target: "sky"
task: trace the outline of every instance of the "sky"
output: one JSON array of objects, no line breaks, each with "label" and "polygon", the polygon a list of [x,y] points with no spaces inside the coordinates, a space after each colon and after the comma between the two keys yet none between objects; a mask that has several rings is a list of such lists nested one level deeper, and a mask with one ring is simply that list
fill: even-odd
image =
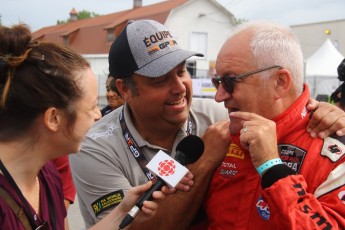
[{"label": "sky", "polygon": [[[270,20],[289,26],[323,21],[327,21],[345,19],[345,0],[216,0],[226,8],[237,18],[249,20],[257,20],[261,19]],[[2,25],[10,26],[19,22],[23,22],[29,25],[33,32],[43,27],[55,25],[58,20],[67,20],[69,17],[69,12],[74,8],[78,11],[84,10],[103,15],[132,8],[133,0],[0,0],[0,18]],[[143,0],[143,6],[161,2],[164,0]]]}]

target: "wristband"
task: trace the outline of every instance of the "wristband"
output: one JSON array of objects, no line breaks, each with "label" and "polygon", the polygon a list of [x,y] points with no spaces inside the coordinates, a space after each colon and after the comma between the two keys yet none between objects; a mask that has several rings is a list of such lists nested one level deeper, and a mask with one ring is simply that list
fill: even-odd
[{"label": "wristband", "polygon": [[267,161],[258,167],[256,169],[260,176],[262,176],[262,173],[268,169],[275,165],[282,164],[282,162],[280,158],[277,158]]}]

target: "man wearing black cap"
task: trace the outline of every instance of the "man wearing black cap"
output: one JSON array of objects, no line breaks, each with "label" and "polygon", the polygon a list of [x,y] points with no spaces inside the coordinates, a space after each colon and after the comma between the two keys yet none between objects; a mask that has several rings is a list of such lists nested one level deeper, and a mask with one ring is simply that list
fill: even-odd
[{"label": "man wearing black cap", "polygon": [[[75,154],[70,160],[82,214],[86,223],[86,228],[93,225],[121,201],[123,197],[131,187],[145,183],[153,177],[144,166],[160,149],[174,157],[177,144],[185,137],[190,134],[201,136],[210,125],[220,120],[225,120],[212,130],[223,129],[224,136],[215,138],[210,131],[204,139],[205,150],[200,160],[189,167],[194,176],[193,189],[188,184],[174,195],[166,197],[164,203],[160,203],[160,211],[157,213],[153,227],[148,223],[147,227],[152,229],[179,229],[184,223],[169,222],[169,217],[174,217],[176,213],[182,214],[177,210],[179,205],[186,207],[200,204],[214,170],[224,157],[226,152],[216,151],[228,145],[228,116],[224,107],[211,99],[204,99],[194,98],[192,103],[192,82],[186,67],[186,59],[192,56],[203,56],[198,53],[181,49],[177,42],[166,27],[156,21],[148,20],[141,20],[130,23],[119,36],[111,47],[109,55],[109,66],[110,74],[116,78],[117,87],[126,104],[119,108],[96,123],[88,134],[82,145],[80,154]],[[196,212],[186,212],[183,219],[187,223],[193,219]]]},{"label": "man wearing black cap", "polygon": [[335,105],[345,111],[345,82],[344,84],[345,78],[345,58],[340,64],[337,69],[338,73],[338,80],[344,82],[331,94],[330,98],[331,102],[335,103]]},{"label": "man wearing black cap", "polygon": [[[186,67],[186,59],[192,56],[203,56],[198,53],[181,49],[169,30],[163,25],[155,21],[149,20],[138,20],[129,24],[114,42],[109,53],[109,66],[110,74],[115,77],[118,90],[125,101],[125,105],[117,109],[97,122],[87,135],[81,147],[80,154],[75,154],[69,158],[77,191],[82,214],[87,227],[94,224],[119,203],[130,187],[142,184],[153,178],[145,166],[160,149],[174,157],[177,144],[185,137],[190,134],[202,136],[205,144],[204,153],[198,161],[187,167],[194,176],[194,183],[179,187],[177,193],[167,197],[160,205],[156,215],[147,224],[139,226],[134,222],[131,228],[144,229],[185,229],[195,217],[208,188],[213,173],[227,154],[224,150],[229,147],[228,115],[224,107],[210,99],[204,99],[192,98],[192,82]],[[210,128],[207,128],[216,121],[220,121]]]}]

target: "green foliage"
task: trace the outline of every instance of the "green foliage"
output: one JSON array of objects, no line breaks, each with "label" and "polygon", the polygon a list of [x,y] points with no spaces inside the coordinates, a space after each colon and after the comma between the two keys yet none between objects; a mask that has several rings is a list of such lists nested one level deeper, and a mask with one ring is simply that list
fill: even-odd
[{"label": "green foliage", "polygon": [[[77,19],[80,20],[90,18],[96,17],[101,15],[94,12],[92,12],[85,10],[81,10],[83,11],[78,12]],[[57,25],[64,24],[70,21],[71,20],[68,19],[64,20],[57,20]]]},{"label": "green foliage", "polygon": [[240,18],[235,18],[235,25],[239,25],[245,22],[246,22],[250,21],[248,19]]},{"label": "green foliage", "polygon": [[93,12],[85,11],[87,10],[83,10],[79,12],[77,17],[79,21],[81,19],[91,18],[99,16],[99,14]]},{"label": "green foliage", "polygon": [[57,20],[57,25],[64,24],[67,22],[64,20]]}]

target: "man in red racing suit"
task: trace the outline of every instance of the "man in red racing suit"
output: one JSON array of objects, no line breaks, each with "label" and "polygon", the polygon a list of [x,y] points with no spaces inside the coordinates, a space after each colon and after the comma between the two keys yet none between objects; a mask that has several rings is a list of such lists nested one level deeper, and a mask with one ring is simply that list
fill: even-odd
[{"label": "man in red racing suit", "polygon": [[328,137],[323,140],[318,138],[312,139],[306,129],[310,114],[305,107],[309,97],[309,92],[306,86],[304,93],[288,110],[274,119],[276,123],[279,155],[283,162],[291,171],[286,170],[288,175],[278,180],[274,172],[267,171],[261,179],[253,165],[248,152],[241,147],[238,136],[232,136],[232,142],[225,159],[215,173],[210,188],[205,207],[207,212],[209,229],[326,229],[345,229],[345,152],[344,137]]},{"label": "man in red racing suit", "polygon": [[251,21],[240,25],[224,44],[218,54],[216,64],[217,76],[211,80],[217,88],[215,100],[224,104],[228,111],[231,121],[229,127],[231,142],[225,158],[212,179],[204,206],[207,216],[208,230],[259,229],[308,229],[345,229],[345,138],[329,137],[324,139],[312,138],[306,129],[311,115],[305,107],[310,96],[308,86],[303,83],[303,57],[298,39],[289,28],[275,23],[260,21]]}]

